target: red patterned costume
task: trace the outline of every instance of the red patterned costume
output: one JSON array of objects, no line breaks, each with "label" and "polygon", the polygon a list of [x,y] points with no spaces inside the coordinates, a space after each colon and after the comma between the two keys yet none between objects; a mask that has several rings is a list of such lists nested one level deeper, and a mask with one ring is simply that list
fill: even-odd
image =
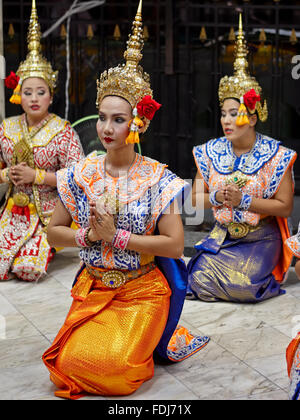
[{"label": "red patterned costume", "polygon": [[[53,254],[46,238],[46,233],[44,228],[47,224],[52,213],[58,196],[56,188],[45,184],[40,185],[32,184],[27,184],[16,186],[10,183],[6,194],[5,201],[1,209],[0,228],[0,280],[7,280],[9,271],[13,272],[19,279],[31,281],[39,279],[45,272]],[[22,115],[5,119],[0,126],[0,164],[3,168],[12,166],[17,163],[24,161],[33,168],[43,169],[52,173],[75,163],[84,155],[78,136],[71,127],[69,122],[53,114],[49,114],[40,124],[29,131],[26,121],[25,114]]]}]

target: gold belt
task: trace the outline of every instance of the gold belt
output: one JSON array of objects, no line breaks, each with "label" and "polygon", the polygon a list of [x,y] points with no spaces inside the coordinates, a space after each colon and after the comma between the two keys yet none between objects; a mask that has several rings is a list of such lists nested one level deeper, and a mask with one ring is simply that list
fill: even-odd
[{"label": "gold belt", "polygon": [[28,195],[22,192],[18,192],[20,193],[16,193],[12,196],[15,205],[21,207],[25,207],[29,205],[30,201],[30,199]]},{"label": "gold belt", "polygon": [[127,281],[135,279],[151,271],[156,268],[156,264],[153,262],[151,262],[142,266],[136,270],[123,270],[125,271],[117,270],[109,270],[88,266],[86,266],[87,271],[92,275],[98,279],[106,286],[112,288],[116,288],[124,285]]},{"label": "gold belt", "polygon": [[238,239],[246,236],[248,233],[253,232],[257,230],[264,225],[268,223],[270,223],[273,218],[271,217],[267,217],[265,218],[260,220],[258,225],[254,226],[250,225],[246,223],[240,223],[234,222],[224,225],[227,229],[230,235],[235,238]]}]

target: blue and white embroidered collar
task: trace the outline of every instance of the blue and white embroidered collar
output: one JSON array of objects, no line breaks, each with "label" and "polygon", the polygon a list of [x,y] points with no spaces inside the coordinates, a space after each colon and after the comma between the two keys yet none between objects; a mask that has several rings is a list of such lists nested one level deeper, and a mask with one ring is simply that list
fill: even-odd
[{"label": "blue and white embroidered collar", "polygon": [[275,156],[280,146],[280,142],[262,134],[256,133],[256,141],[252,150],[238,157],[233,153],[232,143],[225,137],[214,139],[206,143],[206,152],[212,163],[215,170],[221,174],[230,174],[238,170],[247,175],[254,174],[267,162]]}]

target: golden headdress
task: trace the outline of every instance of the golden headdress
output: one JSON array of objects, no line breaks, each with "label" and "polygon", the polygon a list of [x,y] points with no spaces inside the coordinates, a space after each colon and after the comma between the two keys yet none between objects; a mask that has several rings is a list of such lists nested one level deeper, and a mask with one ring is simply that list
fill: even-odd
[{"label": "golden headdress", "polygon": [[145,117],[145,125],[147,128],[155,112],[161,105],[153,100],[153,93],[150,86],[150,77],[139,64],[142,58],[142,51],[144,44],[142,18],[142,0],[140,0],[136,16],[133,22],[132,31],[127,42],[127,48],[124,54],[125,63],[116,67],[112,68],[102,73],[97,81],[97,99],[96,104],[98,108],[104,97],[109,96],[119,96],[127,100],[130,104],[133,110],[134,119],[130,123],[130,127],[131,135],[127,138],[127,142],[131,143],[135,142],[139,142],[138,133],[138,128],[144,125],[139,117]]},{"label": "golden headdress", "polygon": [[247,60],[248,50],[245,39],[242,24],[242,17],[240,13],[239,20],[239,27],[237,39],[235,47],[234,73],[231,77],[225,76],[220,80],[218,95],[219,94],[220,105],[222,105],[225,99],[234,98],[240,101],[241,105],[239,111],[239,116],[237,120],[237,125],[242,125],[248,122],[246,105],[250,114],[254,114],[256,110],[260,120],[263,122],[267,120],[268,114],[267,103],[265,99],[264,105],[261,104],[261,97],[262,89],[254,77],[251,76],[248,69],[248,64]]},{"label": "golden headdress", "polygon": [[42,56],[41,35],[40,26],[38,19],[36,5],[36,1],[32,0],[32,8],[27,38],[28,46],[28,53],[25,61],[21,62],[17,71],[16,74],[19,78],[19,83],[11,99],[11,102],[16,103],[20,103],[20,96],[18,99],[21,84],[24,80],[30,77],[37,77],[42,78],[46,82],[52,94],[56,86],[58,71],[53,71],[51,64]]}]

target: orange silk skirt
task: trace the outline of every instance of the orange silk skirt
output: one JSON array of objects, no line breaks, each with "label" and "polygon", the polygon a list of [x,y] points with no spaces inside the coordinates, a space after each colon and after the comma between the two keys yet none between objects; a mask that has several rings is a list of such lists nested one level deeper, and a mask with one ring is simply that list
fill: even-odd
[{"label": "orange silk skirt", "polygon": [[88,393],[102,395],[130,395],[145,381],[153,377],[154,371],[153,353],[164,331],[169,311],[169,304],[171,292],[167,281],[157,267],[150,272],[136,279],[129,281],[117,289],[108,288],[89,274],[86,269],[81,272],[75,285],[72,290],[73,302],[64,324],[60,330],[52,345],[43,355],[43,360],[49,371],[52,382],[60,389],[54,395],[65,398],[76,399]]}]

